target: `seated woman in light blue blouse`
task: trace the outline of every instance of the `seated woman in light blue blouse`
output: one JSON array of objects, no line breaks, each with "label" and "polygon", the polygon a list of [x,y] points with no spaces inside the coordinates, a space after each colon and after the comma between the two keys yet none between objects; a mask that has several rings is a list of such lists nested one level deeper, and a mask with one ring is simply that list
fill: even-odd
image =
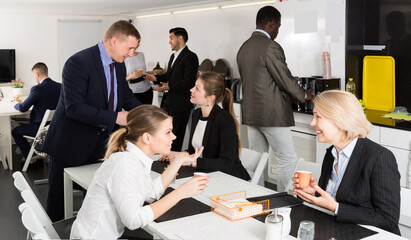
[{"label": "seated woman in light blue blouse", "polygon": [[[70,239],[116,239],[122,236],[125,226],[131,230],[143,227],[160,216],[182,199],[191,197],[202,192],[206,188],[207,177],[192,178],[172,192],[160,199],[165,190],[173,180],[182,164],[189,159],[198,157],[201,153],[202,149],[191,155],[178,157],[159,177],[152,179],[150,175],[152,161],[151,157],[155,154],[169,154],[172,142],[176,138],[172,131],[172,118],[160,108],[150,105],[142,105],[128,112],[127,121],[127,127],[118,130],[111,135],[109,142],[105,160],[95,174],[84,201],[71,230]],[[157,201],[143,207],[144,202],[152,202]]]}]

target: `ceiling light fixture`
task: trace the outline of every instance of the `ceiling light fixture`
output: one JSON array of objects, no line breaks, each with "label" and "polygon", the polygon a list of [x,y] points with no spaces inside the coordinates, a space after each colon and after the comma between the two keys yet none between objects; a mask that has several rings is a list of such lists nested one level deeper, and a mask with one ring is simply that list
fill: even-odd
[{"label": "ceiling light fixture", "polygon": [[239,7],[248,6],[263,4],[271,3],[274,4],[275,2],[275,0],[271,0],[269,1],[263,1],[249,2],[236,4],[226,5],[221,6],[222,9],[229,8]]},{"label": "ceiling light fixture", "polygon": [[220,8],[218,7],[209,7],[205,8],[199,8],[193,9],[183,10],[177,11],[173,11],[173,14],[180,14],[185,13],[198,12],[203,11],[216,10]]},{"label": "ceiling light fixture", "polygon": [[157,13],[142,15],[136,16],[137,19],[142,18],[154,17],[163,16],[174,14],[179,14],[197,12],[215,10],[222,8],[222,9],[229,8],[240,7],[256,5],[263,4],[274,4],[276,0],[271,0],[267,1],[254,1],[241,3],[235,4],[225,5],[212,7],[208,7],[191,9],[182,10],[166,12],[161,13]]},{"label": "ceiling light fixture", "polygon": [[137,19],[142,18],[154,17],[161,16],[169,15],[172,13],[170,12],[165,12],[163,13],[159,13],[151,14],[136,16]]}]

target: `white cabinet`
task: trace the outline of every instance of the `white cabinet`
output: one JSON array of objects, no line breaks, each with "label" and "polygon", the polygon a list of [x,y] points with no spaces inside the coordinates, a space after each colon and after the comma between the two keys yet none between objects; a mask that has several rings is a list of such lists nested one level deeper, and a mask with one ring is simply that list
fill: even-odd
[{"label": "white cabinet", "polygon": [[367,134],[367,138],[377,143],[380,143],[380,127],[378,126],[373,125],[368,135]]},{"label": "white cabinet", "polygon": [[407,150],[411,150],[411,131],[407,131],[390,128],[381,127],[380,134],[380,144],[394,147]]},{"label": "white cabinet", "polygon": [[242,141],[242,145],[244,148],[248,148],[249,147],[248,140],[247,127],[246,125],[242,125],[241,112],[241,104],[239,103],[234,103],[233,106],[234,113],[238,122],[240,126],[240,136]]},{"label": "white cabinet", "polygon": [[314,135],[296,131],[292,131],[292,137],[293,141],[294,149],[299,159],[300,158],[304,158],[306,162],[307,161],[312,162],[316,162],[316,136]]},{"label": "white cabinet", "polygon": [[411,131],[406,131],[390,128],[380,127],[380,144],[390,150],[394,155],[397,161],[398,166],[401,176],[401,186],[404,187],[411,188],[411,177],[410,175],[411,171],[410,167],[411,167]]},{"label": "white cabinet", "polygon": [[406,187],[411,188],[409,181],[410,175],[409,177],[410,157],[411,152],[407,150],[382,145],[391,151],[394,155],[396,159],[399,171],[401,176],[401,180],[400,183],[402,187]]}]

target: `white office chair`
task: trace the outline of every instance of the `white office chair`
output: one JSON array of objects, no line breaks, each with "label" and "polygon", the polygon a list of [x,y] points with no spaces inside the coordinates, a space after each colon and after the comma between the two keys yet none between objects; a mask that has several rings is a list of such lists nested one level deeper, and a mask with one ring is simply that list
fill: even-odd
[{"label": "white office chair", "polygon": [[[304,161],[306,160],[303,158],[298,158],[298,159],[294,172],[301,171],[309,171],[311,172],[313,177],[318,181],[321,174],[321,165],[320,163]],[[289,194],[293,194],[292,190],[293,188],[293,183],[290,178],[290,180],[285,189],[285,191],[289,193]]]},{"label": "white office chair", "polygon": [[242,148],[240,156],[240,159],[243,165],[246,169],[249,174],[250,174],[251,178],[250,182],[254,184],[264,186],[264,178],[261,178],[262,175],[268,160],[268,156],[269,156],[267,152],[260,153],[246,148]]},{"label": "white office chair", "polygon": [[24,190],[28,189],[31,190],[31,188],[28,183],[25,179],[21,172],[17,171],[12,174],[12,175],[14,179],[14,186],[18,189],[20,193]]},{"label": "white office chair", "polygon": [[47,122],[51,121],[52,118],[54,114],[54,110],[51,110],[47,109],[44,115],[41,123],[35,137],[29,136],[24,135],[25,138],[33,140],[29,153],[25,161],[24,167],[23,167],[22,171],[27,171],[28,166],[34,153],[34,140],[39,136],[41,131],[45,126]]},{"label": "white office chair", "polygon": [[59,239],[59,236],[52,225],[52,222],[48,216],[48,215],[35,195],[33,191],[21,172],[17,171],[13,175],[15,187],[20,191],[23,198],[25,202],[29,205],[36,216],[39,220],[40,224],[43,226],[47,233],[50,238],[55,239]]},{"label": "white office chair", "polygon": [[4,169],[8,169],[8,166],[6,160],[1,151],[0,152],[0,159],[2,162],[3,167]]},{"label": "white office chair", "polygon": [[19,211],[21,212],[22,216],[22,222],[25,227],[28,231],[28,234],[27,239],[31,239],[29,238],[37,240],[37,239],[42,240],[50,240],[51,238],[47,233],[46,231],[40,223],[40,222],[31,208],[27,203],[22,203],[19,207]]}]

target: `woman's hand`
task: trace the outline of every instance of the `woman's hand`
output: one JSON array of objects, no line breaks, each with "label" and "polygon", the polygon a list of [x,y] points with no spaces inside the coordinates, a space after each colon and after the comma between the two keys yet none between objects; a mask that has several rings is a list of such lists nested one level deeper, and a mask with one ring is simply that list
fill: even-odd
[{"label": "woman's hand", "polygon": [[197,158],[201,155],[204,148],[204,147],[199,148],[201,149],[195,148],[195,153],[194,153],[190,155],[189,154],[188,152],[175,152],[175,155],[167,159],[172,163],[175,161],[181,161],[182,166],[189,166],[196,167],[197,163]]},{"label": "woman's hand", "polygon": [[206,185],[208,182],[208,176],[204,176],[206,177],[194,177],[176,189],[176,192],[183,198],[189,198],[198,194],[202,193],[207,186]]},{"label": "woman's hand", "polygon": [[157,81],[157,79],[155,75],[151,73],[146,72],[146,76],[145,79],[151,81]]},{"label": "woman's hand", "polygon": [[298,174],[296,173],[294,173],[294,177],[292,178],[294,189],[293,188],[294,194],[296,189],[303,191],[308,194],[313,195],[314,195],[316,191],[315,191],[314,187],[318,184],[315,178],[313,177],[312,176],[310,180],[309,187],[307,188],[301,188],[299,187],[299,183]]},{"label": "woman's hand", "polygon": [[181,154],[178,152],[172,151],[167,155],[161,155],[163,156],[159,159],[157,160],[160,161],[170,161],[171,164],[174,159],[175,159],[176,155]]},{"label": "woman's hand", "polygon": [[317,197],[313,195],[307,193],[301,189],[298,189],[294,188],[294,193],[296,194],[305,201],[327,209],[333,212],[335,212],[338,203],[335,200],[331,195],[322,189],[317,185],[315,187],[314,185],[314,190],[318,192],[321,196]]}]

